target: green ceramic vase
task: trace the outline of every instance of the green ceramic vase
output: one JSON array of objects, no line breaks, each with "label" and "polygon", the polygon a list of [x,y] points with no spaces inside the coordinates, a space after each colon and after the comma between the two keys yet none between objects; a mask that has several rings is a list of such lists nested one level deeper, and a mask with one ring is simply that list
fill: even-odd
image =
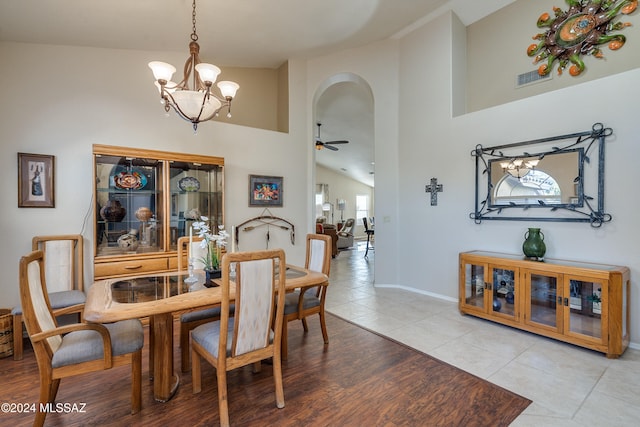
[{"label": "green ceramic vase", "polygon": [[546,251],[546,246],[544,242],[544,235],[539,228],[529,228],[527,232],[524,233],[525,240],[523,244],[523,251],[526,257],[540,260],[543,258]]}]

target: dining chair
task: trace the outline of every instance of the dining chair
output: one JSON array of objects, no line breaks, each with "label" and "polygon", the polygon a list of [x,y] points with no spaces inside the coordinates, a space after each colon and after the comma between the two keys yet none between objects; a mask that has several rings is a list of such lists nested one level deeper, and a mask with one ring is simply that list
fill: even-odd
[{"label": "dining chair", "polygon": [[[181,360],[181,368],[182,372],[188,372],[191,366],[190,349],[190,331],[202,324],[212,321],[220,319],[220,305],[208,308],[180,313],[180,338]],[[203,238],[197,237],[193,237],[190,244],[190,238],[186,236],[178,238],[178,270],[181,271],[188,269],[189,258],[193,257],[194,265],[194,269],[204,269],[204,262],[200,260],[207,255],[207,248],[202,248],[200,244]],[[233,313],[233,303],[230,308]]]},{"label": "dining chair", "polygon": [[[297,290],[286,295],[285,300],[284,317],[282,339],[282,359],[287,361],[288,353],[288,322],[301,319],[305,333],[308,332],[307,317],[315,314],[319,314],[322,333],[325,345],[329,342],[325,319],[325,302],[328,282],[325,283]],[[308,234],[306,238],[306,253],[305,268],[309,270],[321,272],[328,276],[330,275],[331,251],[331,243],[330,236],[317,234]]]},{"label": "dining chair", "polygon": [[362,217],[365,232],[367,236],[366,250],[365,253],[364,257],[367,258],[369,249],[373,250],[375,248],[372,246],[370,246],[370,241],[371,241],[375,231],[373,228],[369,228],[369,226],[368,221],[366,217]]},{"label": "dining chair", "polygon": [[[237,252],[226,254],[222,261],[221,310],[220,320],[200,325],[191,332],[192,380],[194,394],[201,392],[201,357],[216,368],[220,425],[229,426],[229,418],[227,390],[227,372],[253,363],[254,371],[259,371],[261,360],[271,359],[275,385],[276,405],[278,409],[285,406],[282,376],[280,345],[282,330],[286,275],[285,252],[281,249],[250,252]],[[232,284],[230,273],[232,263],[235,264],[235,276]],[[231,300],[235,302],[234,317],[230,315]]]},{"label": "dining chair", "polygon": [[[32,240],[32,250],[43,250],[45,258],[45,276],[47,280],[47,292],[55,317],[70,314],[77,314],[81,321],[86,298],[83,288],[83,235],[53,235],[51,236],[35,236]],[[19,305],[12,309],[14,335],[13,339],[14,349],[14,360],[23,360],[23,308]]]},{"label": "dining chair", "polygon": [[119,366],[131,364],[132,389],[131,387],[132,414],[139,412],[141,408],[141,354],[144,341],[144,334],[142,324],[138,319],[106,324],[78,323],[58,326],[47,292],[45,257],[43,250],[36,250],[22,257],[19,266],[20,294],[25,325],[34,350],[39,370],[40,384],[40,393],[34,426],[43,426],[47,412],[41,410],[43,404],[54,402],[62,378],[108,369]]}]

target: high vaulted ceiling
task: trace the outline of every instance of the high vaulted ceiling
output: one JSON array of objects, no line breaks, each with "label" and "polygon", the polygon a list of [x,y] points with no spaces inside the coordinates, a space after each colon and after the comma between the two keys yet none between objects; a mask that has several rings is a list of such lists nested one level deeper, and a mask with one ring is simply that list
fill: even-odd
[{"label": "high vaulted ceiling", "polygon": [[[466,26],[516,0],[261,0],[198,0],[196,26],[201,48],[200,55],[203,61],[225,66],[276,68],[289,59],[312,57],[359,46],[390,37],[451,8]],[[192,29],[192,0],[0,0],[0,41],[7,41],[153,51],[187,51]],[[353,139],[349,145],[372,144],[374,127],[360,129],[361,137],[350,137],[356,122],[332,121],[323,130],[328,139]],[[360,175],[369,174],[370,161],[359,162],[346,157],[347,149],[330,154],[342,153],[341,160],[346,166],[369,163],[368,167],[358,166]],[[342,105],[346,100],[325,100],[328,105]],[[342,97],[341,91],[331,91],[335,96]],[[337,106],[330,115],[339,116]],[[357,149],[361,157],[365,149]],[[365,150],[373,152],[372,145]]]}]

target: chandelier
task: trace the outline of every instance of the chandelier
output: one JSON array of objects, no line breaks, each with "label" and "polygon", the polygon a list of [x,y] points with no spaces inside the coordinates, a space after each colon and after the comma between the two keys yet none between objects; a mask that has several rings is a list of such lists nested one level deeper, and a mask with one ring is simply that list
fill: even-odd
[{"label": "chandelier", "polygon": [[227,117],[231,118],[231,103],[239,87],[237,83],[230,81],[221,81],[217,83],[221,96],[211,91],[212,87],[221,71],[216,65],[200,62],[198,36],[196,32],[196,4],[193,0],[192,9],[192,28],[191,41],[189,45],[190,55],[185,63],[183,79],[178,84],[170,80],[177,69],[170,64],[158,61],[153,61],[148,64],[154,75],[164,109],[168,113],[172,107],[179,117],[192,123],[195,133],[199,123],[212,119],[218,115],[221,109],[227,107]]},{"label": "chandelier", "polygon": [[508,162],[501,162],[500,165],[505,173],[508,173],[515,178],[520,179],[528,174],[532,170],[538,165],[539,159],[527,159],[526,161],[522,159],[513,159]]}]

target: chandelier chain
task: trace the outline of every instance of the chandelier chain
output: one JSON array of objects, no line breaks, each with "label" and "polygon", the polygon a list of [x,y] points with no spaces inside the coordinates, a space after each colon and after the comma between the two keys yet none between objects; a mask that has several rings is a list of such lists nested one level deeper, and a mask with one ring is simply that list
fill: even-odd
[{"label": "chandelier chain", "polygon": [[192,7],[192,30],[191,39],[192,41],[196,41],[198,40],[198,36],[196,32],[196,2],[197,1],[193,0]]}]

